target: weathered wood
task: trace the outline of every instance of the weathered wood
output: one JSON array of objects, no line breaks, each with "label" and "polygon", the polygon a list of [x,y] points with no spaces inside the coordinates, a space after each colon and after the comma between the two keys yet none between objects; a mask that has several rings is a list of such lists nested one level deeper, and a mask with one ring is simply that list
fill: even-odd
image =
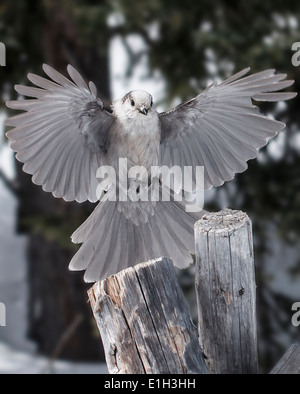
[{"label": "weathered wood", "polygon": [[300,374],[300,344],[293,344],[289,349],[283,356],[270,373],[271,374]]},{"label": "weathered wood", "polygon": [[165,374],[186,374],[190,373],[205,374],[207,370],[198,340],[197,329],[192,323],[184,297],[178,282],[175,269],[171,261],[166,258],[160,258],[127,269],[100,282],[96,283],[89,292],[89,296],[105,350],[107,365],[110,373]]},{"label": "weathered wood", "polygon": [[208,214],[195,224],[196,264],[196,287],[199,322],[199,337],[203,352],[207,358],[206,362],[210,372],[220,374],[257,373],[258,368],[257,355],[256,290],[254,268],[254,263],[251,221],[247,215],[240,211],[225,210],[217,213]]}]

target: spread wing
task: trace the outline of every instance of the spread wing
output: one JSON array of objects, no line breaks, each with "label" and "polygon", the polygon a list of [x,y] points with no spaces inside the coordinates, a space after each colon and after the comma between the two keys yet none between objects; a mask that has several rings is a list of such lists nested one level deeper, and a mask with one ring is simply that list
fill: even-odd
[{"label": "spread wing", "polygon": [[14,88],[22,95],[31,97],[34,99],[11,101],[6,103],[9,108],[27,111],[28,112],[6,119],[6,125],[16,127],[7,133],[11,146],[17,153],[16,158],[24,164],[23,170],[31,175],[34,183],[42,186],[45,191],[52,192],[54,196],[63,198],[67,201],[97,201],[96,192],[97,185],[96,172],[104,157],[108,131],[115,120],[114,116],[104,110],[102,101],[97,96],[96,86],[91,82],[87,85],[81,76],[72,66],[68,65],[68,72],[72,80],[68,79],[47,65],[43,65],[44,72],[53,80],[46,79],[36,75],[28,74],[28,79],[39,88],[18,85]]},{"label": "spread wing", "polygon": [[221,185],[226,181],[233,179],[235,173],[243,172],[247,167],[246,161],[257,157],[257,150],[266,144],[269,138],[274,137],[280,130],[284,128],[286,124],[268,118],[260,114],[258,107],[253,105],[252,100],[274,102],[294,98],[296,93],[277,92],[292,85],[294,81],[285,80],[287,74],[275,74],[275,70],[268,70],[245,77],[243,76],[249,72],[249,68],[234,75],[219,85],[213,84],[195,98],[183,104],[168,112],[160,114],[162,132],[161,143],[161,165],[174,166],[204,166],[204,185],[205,189]]}]

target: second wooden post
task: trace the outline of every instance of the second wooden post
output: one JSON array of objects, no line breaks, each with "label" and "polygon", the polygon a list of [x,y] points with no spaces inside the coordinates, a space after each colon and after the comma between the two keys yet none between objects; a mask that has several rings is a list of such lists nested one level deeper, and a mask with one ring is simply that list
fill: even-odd
[{"label": "second wooden post", "polygon": [[211,373],[222,374],[257,373],[257,334],[256,311],[256,292],[251,221],[247,215],[240,211],[225,210],[217,213],[208,214],[195,224],[196,262],[196,288],[198,307],[200,344],[207,359],[206,362]]}]

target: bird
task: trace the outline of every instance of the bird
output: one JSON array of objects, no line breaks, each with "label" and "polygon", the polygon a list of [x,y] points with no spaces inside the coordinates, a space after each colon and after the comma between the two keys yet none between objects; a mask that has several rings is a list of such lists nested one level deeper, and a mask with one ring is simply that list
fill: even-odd
[{"label": "bird", "polygon": [[[27,78],[34,86],[15,85],[15,90],[21,95],[19,99],[6,102],[7,108],[26,111],[6,119],[5,124],[12,127],[7,133],[11,148],[15,151],[17,160],[24,163],[23,170],[32,176],[32,181],[57,198],[80,203],[88,200],[97,204],[93,212],[71,237],[73,242],[82,245],[72,259],[68,268],[74,271],[84,271],[85,282],[96,282],[136,264],[164,256],[170,257],[177,268],[186,268],[193,262],[194,244],[194,225],[206,212],[201,205],[200,210],[188,211],[187,204],[201,189],[205,190],[222,185],[247,169],[247,162],[257,157],[259,149],[284,128],[285,124],[262,114],[255,102],[277,102],[294,98],[298,93],[283,91],[295,82],[287,79],[287,75],[270,69],[249,75],[250,67],[238,72],[220,83],[214,82],[193,98],[165,112],[158,112],[151,94],[142,90],[133,90],[113,102],[110,110],[106,109],[94,83],[88,83],[72,65],[67,66],[68,78],[44,63],[43,69],[48,78],[29,73]],[[150,169],[164,167],[203,168],[203,179],[200,188],[194,180],[188,189],[175,187],[176,173],[172,184],[167,184],[158,172],[150,177]],[[160,192],[166,189],[170,194],[170,201],[159,198],[154,201],[141,198],[141,189],[147,194],[154,183]],[[107,181],[105,185],[98,179],[99,169],[109,167],[115,170],[116,179]],[[123,173],[139,166],[145,169],[141,176],[135,176],[118,186]],[[119,197],[124,188],[130,197],[126,200]]]}]

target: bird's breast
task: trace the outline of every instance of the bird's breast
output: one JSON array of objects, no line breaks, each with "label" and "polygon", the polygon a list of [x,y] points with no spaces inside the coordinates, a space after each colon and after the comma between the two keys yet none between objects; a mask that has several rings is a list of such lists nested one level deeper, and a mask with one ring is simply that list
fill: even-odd
[{"label": "bird's breast", "polygon": [[127,158],[129,166],[144,166],[149,171],[151,170],[151,166],[157,166],[159,161],[159,151],[161,130],[160,129],[158,116],[144,116],[140,119],[136,120],[131,120],[125,124],[119,123],[112,132],[109,149],[111,156],[114,160],[121,158]]}]

